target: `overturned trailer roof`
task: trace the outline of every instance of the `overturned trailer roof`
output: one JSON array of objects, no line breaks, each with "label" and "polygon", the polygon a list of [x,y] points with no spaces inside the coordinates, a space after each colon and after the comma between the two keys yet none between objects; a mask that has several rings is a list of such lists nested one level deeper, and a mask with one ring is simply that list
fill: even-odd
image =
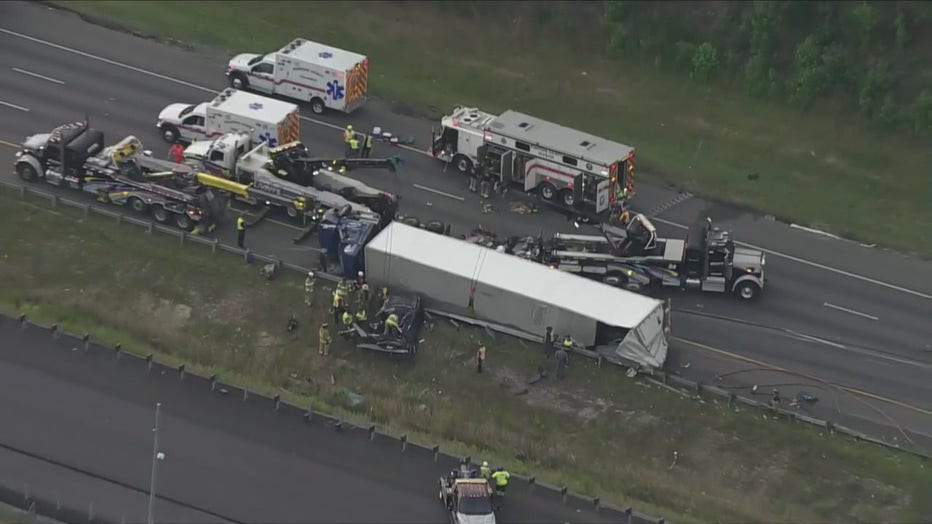
[{"label": "overturned trailer roof", "polygon": [[597,351],[653,368],[662,366],[667,354],[666,311],[663,302],[581,277],[471,243],[393,222],[368,243],[365,254],[368,278],[375,283],[419,293],[431,307],[512,327],[539,339],[546,326],[552,326],[558,334],[570,333],[581,345],[595,346]]}]

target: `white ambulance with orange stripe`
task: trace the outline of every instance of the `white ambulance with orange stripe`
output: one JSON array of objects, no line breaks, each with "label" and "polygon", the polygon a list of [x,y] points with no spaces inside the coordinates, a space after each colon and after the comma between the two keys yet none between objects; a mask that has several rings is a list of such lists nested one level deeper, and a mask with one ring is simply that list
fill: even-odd
[{"label": "white ambulance with orange stripe", "polygon": [[237,55],[230,60],[226,74],[232,87],[236,89],[247,89],[262,93],[278,95],[309,103],[314,114],[321,114],[327,109],[350,113],[362,105],[367,98],[368,59],[363,55],[299,38],[294,40],[278,51],[264,55],[250,53]]},{"label": "white ambulance with orange stripe", "polygon": [[213,140],[227,133],[246,133],[250,135],[253,144],[263,142],[272,147],[295,141],[300,139],[300,116],[298,106],[294,104],[228,88],[219,94],[214,100],[197,104],[175,103],[168,106],[160,112],[157,125],[164,139],[170,142],[180,141],[187,142]]}]

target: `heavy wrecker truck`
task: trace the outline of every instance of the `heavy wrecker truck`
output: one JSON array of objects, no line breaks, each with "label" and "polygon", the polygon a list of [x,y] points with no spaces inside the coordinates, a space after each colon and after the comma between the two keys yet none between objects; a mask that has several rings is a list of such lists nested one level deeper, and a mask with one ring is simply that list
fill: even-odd
[{"label": "heavy wrecker truck", "polygon": [[[52,185],[68,187],[95,195],[100,202],[127,206],[138,213],[150,213],[158,223],[172,223],[185,230],[197,229],[204,231],[210,229],[222,215],[226,205],[210,188],[202,185],[183,172],[172,172],[169,164],[144,154],[141,143],[134,136],[129,136],[112,146],[104,147],[104,133],[90,127],[86,121],[58,126],[51,132],[29,136],[16,154],[15,171],[22,180],[29,182],[44,181]],[[164,172],[159,176],[150,176],[157,172]]]},{"label": "heavy wrecker truck", "polygon": [[697,222],[690,228],[686,240],[658,238],[654,227],[647,217],[638,214],[622,227],[606,224],[601,225],[603,235],[557,234],[536,253],[540,261],[558,269],[597,279],[609,284],[637,291],[650,285],[657,285],[715,292],[732,292],[745,301],[755,299],[763,292],[765,280],[764,276],[765,256],[761,251],[736,247],[728,232],[713,226],[710,218]]},{"label": "heavy wrecker truck", "polygon": [[[369,159],[363,158],[341,159],[315,158],[308,155],[307,148],[299,142],[294,142],[272,149],[263,143],[251,148],[249,135],[239,133],[230,133],[210,142],[196,142],[184,150],[185,161],[207,172],[244,184],[291,199],[299,197],[326,208],[346,209],[359,216],[381,223],[392,220],[397,209],[397,197],[374,188],[330,169],[324,166],[351,168],[371,167],[396,170],[395,159]],[[296,218],[301,215],[300,210],[287,206],[283,206],[289,217]]]}]

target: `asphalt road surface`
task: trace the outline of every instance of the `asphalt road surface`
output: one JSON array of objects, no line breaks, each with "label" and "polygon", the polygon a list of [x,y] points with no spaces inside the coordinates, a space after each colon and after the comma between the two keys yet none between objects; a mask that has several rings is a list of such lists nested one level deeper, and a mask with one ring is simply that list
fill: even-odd
[{"label": "asphalt road surface", "polygon": [[[654,219],[662,235],[681,236],[686,225],[706,215],[733,231],[733,238],[767,250],[768,287],[761,301],[747,305],[727,296],[680,292],[660,294],[674,299],[674,341],[671,348],[671,369],[691,378],[711,379],[717,374],[734,371],[720,383],[745,394],[750,386],[779,384],[784,397],[802,390],[819,395],[823,401],[810,408],[813,413],[839,422],[921,442],[932,437],[932,381],[928,380],[932,351],[932,265],[917,259],[794,228],[764,217],[694,198],[680,198],[678,194],[652,185],[651,174],[641,172],[634,207],[643,212],[659,211]],[[168,151],[154,127],[157,114],[168,103],[205,101],[225,86],[225,54],[204,50],[192,52],[86,23],[74,15],[31,4],[4,3],[0,35],[0,139],[14,145],[29,134],[46,131],[63,122],[81,120],[87,112],[93,125],[106,131],[110,143],[133,133],[160,156]],[[456,234],[480,224],[502,234],[532,234],[574,230],[574,225],[558,213],[545,210],[535,216],[512,213],[507,202],[495,201],[495,213],[482,214],[479,200],[465,189],[466,182],[420,152],[429,142],[431,122],[393,112],[389,106],[375,100],[351,116],[335,115],[303,119],[302,138],[316,154],[342,155],[340,130],[348,121],[360,130],[376,124],[399,135],[415,137],[415,148],[401,149],[377,144],[372,156],[402,155],[407,162],[397,175],[377,171],[352,173],[369,184],[401,195],[403,213],[450,222]],[[290,241],[298,230],[283,222],[266,221],[249,233],[248,245],[257,252],[274,254],[294,263],[313,264],[313,250]],[[230,240],[231,225],[219,233]],[[736,360],[737,356],[754,359],[754,363]]]},{"label": "asphalt road surface", "polygon": [[[397,441],[378,436],[371,442],[366,431],[337,431],[321,417],[306,423],[300,410],[285,406],[276,412],[272,400],[253,396],[244,402],[241,391],[210,392],[210,382],[158,368],[149,373],[144,360],[125,356],[118,361],[110,349],[93,347],[87,354],[79,341],[65,337],[54,339],[46,328],[21,327],[17,321],[0,319],[0,409],[8,423],[0,425],[0,484],[28,490],[78,510],[93,507],[96,517],[113,522],[141,522],[145,521],[153,442],[154,403],[162,402],[159,449],[166,454],[158,469],[157,522],[396,523],[440,523],[447,518],[438,497],[438,478],[453,465],[446,457],[435,463],[430,452],[411,448],[403,455]],[[502,522],[617,522],[617,513],[591,510],[593,504],[571,498],[566,505],[558,494],[515,481],[500,514]]]}]

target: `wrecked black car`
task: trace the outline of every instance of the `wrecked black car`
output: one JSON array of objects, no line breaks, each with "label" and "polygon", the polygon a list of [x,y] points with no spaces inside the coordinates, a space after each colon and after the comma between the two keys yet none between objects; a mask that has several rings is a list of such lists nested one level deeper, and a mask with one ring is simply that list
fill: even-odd
[{"label": "wrecked black car", "polygon": [[[354,335],[358,348],[376,351],[406,357],[412,357],[416,354],[419,334],[424,318],[420,296],[414,295],[408,296],[390,295],[385,300],[381,308],[374,317],[372,322],[358,322],[354,324]],[[386,328],[386,323],[393,314],[397,320],[398,329],[390,325]]]}]

